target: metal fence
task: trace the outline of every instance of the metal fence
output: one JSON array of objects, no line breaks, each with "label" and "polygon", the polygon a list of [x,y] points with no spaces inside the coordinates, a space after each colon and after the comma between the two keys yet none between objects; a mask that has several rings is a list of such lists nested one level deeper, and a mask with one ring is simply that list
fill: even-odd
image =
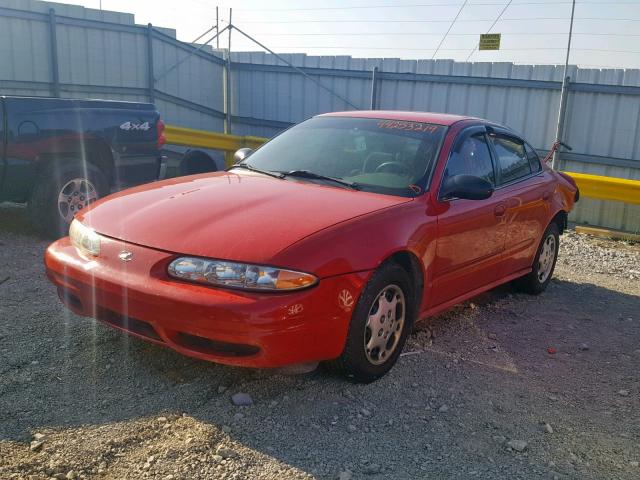
[{"label": "metal fence", "polygon": [[[503,123],[522,133],[540,150],[549,146],[554,139],[563,70],[561,66],[519,65],[508,63],[462,63],[443,60],[362,59],[340,56],[281,55],[285,60],[300,69],[314,81],[270,54],[233,52],[231,56],[231,96],[232,132],[239,135],[271,136],[286,127],[320,112],[351,109],[339,96],[360,108],[374,108],[434,111],[479,116]],[[224,63],[223,55],[206,47],[199,50],[175,39],[175,31],[135,23],[132,15],[29,0],[0,0],[0,94],[101,98],[155,102],[167,122],[189,128],[222,131],[224,115],[223,79]],[[572,171],[640,180],[640,70],[602,70],[571,68],[563,138],[575,151],[561,154],[560,168]],[[578,222],[631,231],[640,231],[640,206],[584,198],[571,217]]]},{"label": "metal fence", "polygon": [[[193,47],[175,39],[175,31],[149,26],[136,25],[132,15],[29,0],[0,0],[0,93],[8,95],[25,95],[100,98],[135,101],[154,101],[165,118],[174,123],[190,127],[214,130],[222,129],[223,109],[222,89],[223,59],[204,50],[192,55]],[[159,78],[169,67],[188,55],[187,60],[178,68]]]}]

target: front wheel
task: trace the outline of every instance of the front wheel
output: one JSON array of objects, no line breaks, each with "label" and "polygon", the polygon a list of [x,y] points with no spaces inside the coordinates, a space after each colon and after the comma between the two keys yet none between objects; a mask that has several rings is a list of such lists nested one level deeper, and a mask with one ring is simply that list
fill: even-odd
[{"label": "front wheel", "polygon": [[514,287],[523,292],[536,295],[542,293],[547,287],[552,277],[558,255],[559,247],[559,229],[555,222],[549,225],[545,231],[535,257],[531,272],[513,282]]},{"label": "front wheel", "polygon": [[377,270],[365,287],[353,313],[344,351],[339,358],[326,363],[331,369],[347,375],[351,379],[357,382],[369,383],[385,375],[395,364],[401,352],[413,322],[415,301],[409,276],[403,268],[394,263],[387,263]]},{"label": "front wheel", "polygon": [[41,235],[51,238],[58,238],[67,234],[68,226],[76,213],[81,212],[98,199],[108,194],[108,184],[102,172],[91,164],[81,166],[74,163],[70,163],[48,168],[39,176],[28,204],[28,211],[30,219],[34,227]]}]

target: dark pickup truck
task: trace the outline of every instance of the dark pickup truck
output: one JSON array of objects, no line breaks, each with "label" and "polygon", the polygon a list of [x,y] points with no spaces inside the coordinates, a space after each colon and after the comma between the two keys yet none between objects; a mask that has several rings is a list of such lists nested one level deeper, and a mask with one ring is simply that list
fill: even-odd
[{"label": "dark pickup truck", "polygon": [[0,96],[0,201],[26,202],[29,215],[34,226],[40,233],[54,237],[64,235],[75,213],[113,190],[152,181],[160,177],[164,166],[160,152],[165,141],[163,124],[154,104],[113,101],[62,99]]}]

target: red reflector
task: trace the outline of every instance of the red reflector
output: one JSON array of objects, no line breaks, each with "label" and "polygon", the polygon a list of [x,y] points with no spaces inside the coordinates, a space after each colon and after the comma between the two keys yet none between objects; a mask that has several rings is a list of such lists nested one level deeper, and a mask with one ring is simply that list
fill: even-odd
[{"label": "red reflector", "polygon": [[158,137],[157,144],[158,148],[162,148],[166,143],[167,142],[166,137],[164,133],[165,129],[165,125],[163,121],[162,120],[158,120],[157,125],[156,125]]}]

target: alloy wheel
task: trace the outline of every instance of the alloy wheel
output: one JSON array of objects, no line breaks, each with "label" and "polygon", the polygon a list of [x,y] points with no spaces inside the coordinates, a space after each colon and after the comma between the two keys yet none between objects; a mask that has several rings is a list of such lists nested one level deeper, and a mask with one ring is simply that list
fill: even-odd
[{"label": "alloy wheel", "polygon": [[62,188],[58,196],[58,211],[61,217],[69,224],[76,213],[82,210],[98,199],[98,193],[94,185],[88,180],[84,178],[74,178],[66,183]]},{"label": "alloy wheel", "polygon": [[539,256],[537,272],[537,276],[540,283],[544,283],[550,275],[554,262],[556,254],[556,239],[554,235],[550,234],[545,239]]}]

